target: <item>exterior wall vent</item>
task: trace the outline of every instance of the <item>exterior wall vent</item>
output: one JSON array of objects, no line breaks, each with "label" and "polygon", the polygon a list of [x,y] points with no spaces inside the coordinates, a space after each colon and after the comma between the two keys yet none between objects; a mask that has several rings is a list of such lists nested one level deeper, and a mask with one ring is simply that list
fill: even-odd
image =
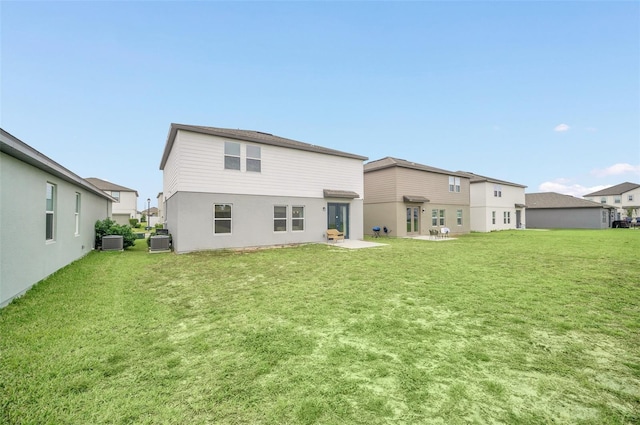
[{"label": "exterior wall vent", "polygon": [[119,235],[107,235],[102,237],[102,251],[118,251],[123,250],[123,236]]},{"label": "exterior wall vent", "polygon": [[158,235],[150,237],[150,251],[167,251],[170,249],[169,244],[170,237],[166,235]]}]

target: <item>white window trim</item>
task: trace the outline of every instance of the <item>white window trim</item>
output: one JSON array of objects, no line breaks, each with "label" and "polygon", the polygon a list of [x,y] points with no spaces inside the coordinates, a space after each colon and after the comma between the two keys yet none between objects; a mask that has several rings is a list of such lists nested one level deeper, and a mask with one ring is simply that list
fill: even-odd
[{"label": "white window trim", "polygon": [[[272,229],[273,233],[287,233],[289,229],[288,230],[289,214],[289,208],[287,205],[275,204],[277,205],[273,205],[273,210],[272,208],[273,216],[273,225]],[[277,208],[278,207],[284,207],[285,209],[285,217],[283,218],[277,218],[275,215],[275,208]],[[283,230],[275,230],[275,226],[276,220],[280,221],[284,221],[285,225],[285,229]]]},{"label": "white window trim", "polygon": [[[46,182],[47,192],[49,187],[53,188],[52,189],[51,210],[47,209],[46,201],[49,198],[46,198],[45,203],[45,241],[47,244],[56,242],[56,206],[57,185],[50,182]],[[50,214],[51,216],[51,238],[48,238],[46,231],[46,223]]]},{"label": "white window trim", "polygon": [[[291,232],[304,232],[306,229],[306,224],[304,214],[305,216],[305,209],[306,209],[304,205],[292,205],[291,210]],[[293,213],[293,209],[295,208],[302,208],[303,217],[294,218]],[[293,221],[295,220],[301,220],[302,222],[302,230],[294,230]]]},{"label": "white window trim", "polygon": [[80,234],[80,222],[81,200],[81,195],[78,191],[75,194],[75,210],[74,214],[75,222],[75,236],[79,236]]},{"label": "white window trim", "polygon": [[[233,215],[234,207],[232,203],[214,203],[213,210],[213,227],[212,231],[214,236],[231,236],[233,233]],[[231,207],[231,217],[227,218],[216,218],[215,214],[217,205],[227,205]],[[230,232],[226,233],[216,233],[216,221],[230,221]]]}]

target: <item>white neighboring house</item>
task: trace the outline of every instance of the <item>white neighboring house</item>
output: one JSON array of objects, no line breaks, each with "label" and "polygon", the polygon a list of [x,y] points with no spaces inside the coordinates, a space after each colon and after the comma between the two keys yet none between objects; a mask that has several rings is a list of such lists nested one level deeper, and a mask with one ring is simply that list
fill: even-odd
[{"label": "white neighboring house", "polygon": [[468,172],[457,171],[470,178],[470,221],[471,231],[486,232],[497,230],[505,230],[521,228],[525,228],[525,190],[526,186]]},{"label": "white neighboring house", "polygon": [[84,256],[93,249],[95,238],[95,222],[110,217],[113,199],[101,190],[0,128],[0,308],[22,295],[38,282],[71,262]]},{"label": "white neighboring house", "polygon": [[365,157],[292,140],[257,131],[228,129],[177,124],[171,124],[160,166],[163,173],[163,214],[166,225],[173,237],[174,250],[179,253],[201,250],[283,245],[325,241],[327,228],[337,228],[345,233],[345,238],[363,239],[363,162]]},{"label": "white neighboring house", "polygon": [[97,178],[91,177],[85,179],[117,200],[113,203],[112,220],[121,225],[129,225],[129,218],[140,218],[137,211],[137,205],[138,191]]},{"label": "white neighboring house", "polygon": [[[598,191],[587,194],[583,196],[585,199],[607,205],[614,206],[615,210],[612,220],[629,219],[640,216],[640,184],[625,182],[620,184]],[[632,211],[632,216],[627,215],[630,208]]]}]

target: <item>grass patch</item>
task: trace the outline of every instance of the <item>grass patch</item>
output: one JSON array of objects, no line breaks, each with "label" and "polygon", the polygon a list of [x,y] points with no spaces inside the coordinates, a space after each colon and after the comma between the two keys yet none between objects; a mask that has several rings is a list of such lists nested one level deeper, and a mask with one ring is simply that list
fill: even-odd
[{"label": "grass patch", "polygon": [[0,423],[147,423],[380,424],[385,423],[640,424],[640,277],[639,233],[630,229],[599,231],[509,231],[486,234],[474,233],[446,243],[390,238],[386,247],[356,250],[318,245],[240,253],[225,251],[185,254],[147,254],[144,239],[125,252],[95,252],[54,274],[0,312]]}]

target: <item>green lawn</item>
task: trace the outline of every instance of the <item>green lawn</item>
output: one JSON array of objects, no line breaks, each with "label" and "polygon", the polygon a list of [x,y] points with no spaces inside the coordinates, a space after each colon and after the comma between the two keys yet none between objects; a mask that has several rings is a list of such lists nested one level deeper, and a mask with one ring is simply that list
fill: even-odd
[{"label": "green lawn", "polygon": [[96,252],[58,272],[0,312],[0,424],[358,424],[412,423],[423,424],[640,424],[640,231],[623,228],[598,231],[512,231],[468,235],[452,241],[440,242],[385,238],[386,247],[356,250],[317,245],[239,253],[213,252],[183,255],[147,253],[144,239],[128,252]]}]

